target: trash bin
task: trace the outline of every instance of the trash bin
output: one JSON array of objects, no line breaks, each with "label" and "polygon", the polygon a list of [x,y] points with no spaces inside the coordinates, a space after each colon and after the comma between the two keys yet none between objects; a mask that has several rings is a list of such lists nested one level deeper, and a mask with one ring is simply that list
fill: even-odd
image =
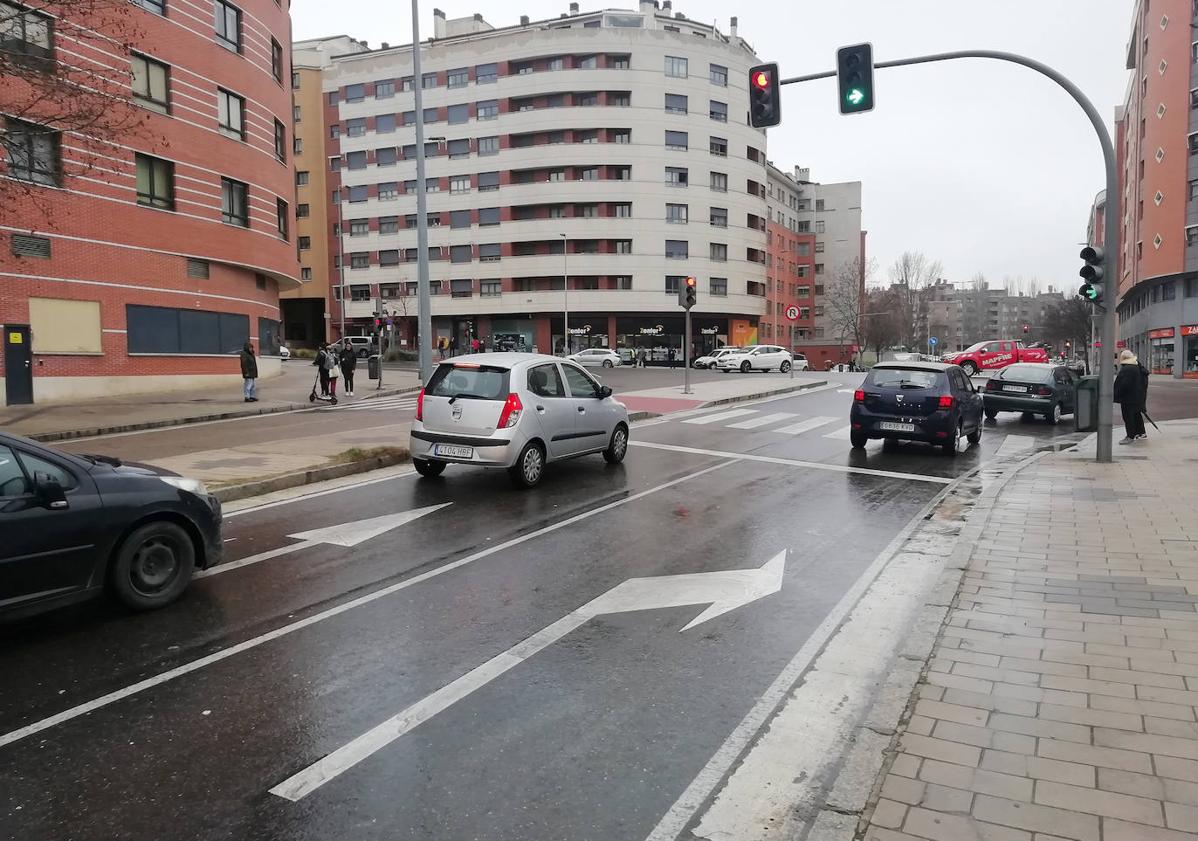
[{"label": "trash bin", "polygon": [[1099,376],[1082,376],[1079,381],[1076,390],[1076,405],[1074,415],[1075,431],[1083,432],[1096,431],[1098,418],[1099,394]]},{"label": "trash bin", "polygon": [[377,380],[380,374],[380,356],[377,354],[372,354],[368,360],[368,379]]}]

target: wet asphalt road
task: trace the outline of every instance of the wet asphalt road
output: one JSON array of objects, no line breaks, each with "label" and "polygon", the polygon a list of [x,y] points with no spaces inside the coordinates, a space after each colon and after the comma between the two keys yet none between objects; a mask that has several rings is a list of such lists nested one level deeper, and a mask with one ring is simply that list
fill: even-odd
[{"label": "wet asphalt road", "polygon": [[[595,457],[555,467],[535,492],[515,492],[502,474],[451,468],[438,481],[402,476],[234,515],[225,524],[230,562],[302,542],[288,535],[429,506],[445,506],[351,548],[321,543],[197,580],[179,603],[153,614],[134,616],[100,602],[0,631],[0,839],[572,839],[644,839],[821,621],[884,547],[949,481],[986,461],[1025,454],[1035,446],[1072,439],[1071,429],[1005,415],[986,428],[981,444],[952,458],[915,444],[853,453],[844,435],[852,383],[819,391],[739,408],[746,413],[706,423],[716,412],[636,426],[627,462],[611,468]],[[784,550],[788,553],[780,590],[680,633],[705,604],[598,615],[294,802],[269,789],[628,579],[759,567]],[[19,738],[21,728],[240,644],[238,652]],[[778,432],[806,419],[814,424],[804,432]]]}]

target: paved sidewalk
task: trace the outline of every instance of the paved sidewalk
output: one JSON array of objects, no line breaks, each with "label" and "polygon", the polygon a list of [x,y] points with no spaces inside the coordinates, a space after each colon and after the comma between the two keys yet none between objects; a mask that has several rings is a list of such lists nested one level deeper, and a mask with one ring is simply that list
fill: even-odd
[{"label": "paved sidewalk", "polygon": [[[74,403],[0,407],[0,430],[49,442],[80,437],[168,427],[193,423],[278,413],[309,407],[308,397],[315,374],[310,360],[296,359],[284,363],[280,376],[258,381],[259,402],[248,404],[243,401],[240,381],[231,385],[190,391],[143,395],[126,395]],[[415,371],[385,368],[383,394],[393,394],[418,388],[419,378]],[[375,381],[367,380],[364,361],[358,368],[359,394],[374,394]]]},{"label": "paved sidewalk", "polygon": [[1021,469],[987,505],[979,505],[962,533],[964,577],[883,777],[874,807],[853,833],[812,837],[865,838],[874,841],[1060,841],[1184,841],[1198,838],[1198,506],[1190,493],[1198,444],[1198,421],[1166,423],[1144,443],[1117,447],[1115,465],[1093,463],[1093,440],[1079,452],[1050,454]]}]

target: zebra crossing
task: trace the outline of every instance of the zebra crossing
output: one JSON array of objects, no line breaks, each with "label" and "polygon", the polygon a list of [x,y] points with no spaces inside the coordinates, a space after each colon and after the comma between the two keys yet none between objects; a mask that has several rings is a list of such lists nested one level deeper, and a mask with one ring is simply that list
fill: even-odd
[{"label": "zebra crossing", "polygon": [[400,395],[391,397],[371,399],[359,398],[357,402],[349,402],[342,398],[338,399],[342,401],[336,406],[326,406],[323,410],[332,411],[355,411],[380,412],[384,411],[391,412],[415,409],[417,401],[414,395]]},{"label": "zebra crossing", "polygon": [[718,425],[737,430],[757,430],[784,435],[795,436],[818,430],[823,437],[848,440],[850,427],[845,423],[830,432],[828,427],[844,418],[817,416],[804,418],[798,414],[790,412],[762,412],[756,409],[743,408],[728,410],[714,410],[710,413],[689,415],[679,419],[680,423],[699,426]]}]

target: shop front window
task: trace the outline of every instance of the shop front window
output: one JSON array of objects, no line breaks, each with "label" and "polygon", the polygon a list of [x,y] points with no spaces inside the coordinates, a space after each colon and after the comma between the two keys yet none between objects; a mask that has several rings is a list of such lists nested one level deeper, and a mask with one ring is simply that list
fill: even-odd
[{"label": "shop front window", "polygon": [[1151,361],[1150,370],[1156,374],[1171,374],[1174,367],[1174,339],[1170,338],[1163,339],[1152,339],[1151,350]]}]

